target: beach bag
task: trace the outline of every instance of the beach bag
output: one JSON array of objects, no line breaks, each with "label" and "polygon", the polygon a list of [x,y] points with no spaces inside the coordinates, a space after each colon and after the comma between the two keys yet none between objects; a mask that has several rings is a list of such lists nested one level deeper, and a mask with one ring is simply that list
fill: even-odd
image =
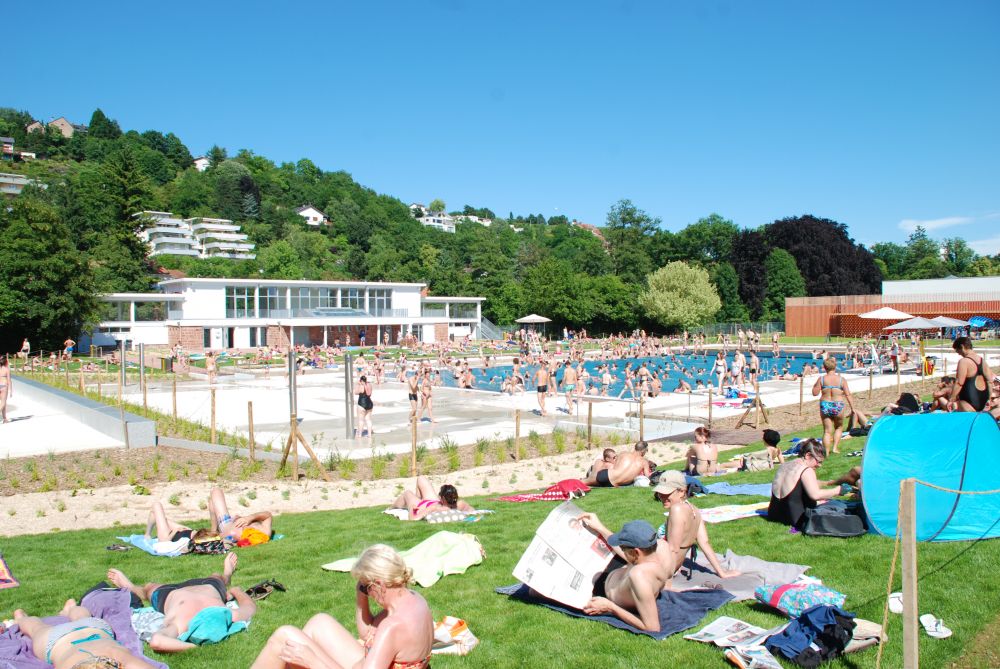
[{"label": "beach bag", "polygon": [[828,605],[843,607],[847,596],[822,585],[812,584],[793,584],[759,586],[755,590],[754,595],[757,600],[780,611],[791,618],[797,618],[813,606]]},{"label": "beach bag", "polygon": [[190,541],[190,554],[209,555],[219,555],[226,554],[229,549],[224,540],[219,536],[214,536]]},{"label": "beach bag", "polygon": [[852,507],[845,507],[829,503],[806,511],[802,532],[809,536],[819,536],[839,538],[849,538],[863,535],[867,533],[864,520],[858,512]]},{"label": "beach bag", "polygon": [[432,654],[451,655],[465,655],[478,645],[479,639],[474,636],[464,620],[450,616],[445,616],[439,621],[435,623],[434,638],[432,649]]},{"label": "beach bag", "polygon": [[769,470],[773,468],[771,459],[767,452],[748,453],[744,457],[744,469],[751,472]]}]

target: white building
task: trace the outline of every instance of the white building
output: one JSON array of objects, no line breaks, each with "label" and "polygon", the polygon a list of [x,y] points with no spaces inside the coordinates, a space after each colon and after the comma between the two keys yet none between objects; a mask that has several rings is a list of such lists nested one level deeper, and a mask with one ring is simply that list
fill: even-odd
[{"label": "white building", "polygon": [[202,172],[206,171],[211,163],[208,158],[204,156],[200,156],[193,159],[193,165],[197,171]]},{"label": "white building", "polygon": [[364,330],[367,346],[383,341],[386,334],[393,345],[404,335],[413,335],[420,342],[431,343],[466,337],[479,338],[482,321],[482,297],[427,297],[425,284],[339,281],[305,281],[242,279],[187,278],[166,280],[159,284],[160,293],[123,293],[101,296],[105,309],[92,336],[81,335],[81,345],[113,346],[118,340],[155,346],[173,346],[179,342],[185,350],[248,348],[261,346],[328,345],[347,341],[356,346]]},{"label": "white building", "polygon": [[150,222],[149,226],[139,232],[139,236],[150,245],[150,256],[169,254],[193,256],[202,258],[221,257],[233,259],[255,259],[254,245],[248,241],[248,236],[241,232],[240,226],[227,219],[203,218],[178,219],[170,212],[144,211],[135,215],[136,218],[143,218]]},{"label": "white building", "polygon": [[435,212],[430,210],[421,203],[412,203],[409,207],[411,213],[423,226],[433,227],[448,233],[455,233],[455,229],[456,219],[444,212]]},{"label": "white building", "polygon": [[0,173],[0,194],[4,195],[13,196],[19,195],[25,187],[32,184],[39,185],[44,189],[47,185],[39,183],[20,174]]},{"label": "white building", "polygon": [[329,222],[328,217],[322,211],[310,204],[307,204],[296,209],[296,213],[305,219],[306,224],[312,226],[318,226],[330,223]]}]

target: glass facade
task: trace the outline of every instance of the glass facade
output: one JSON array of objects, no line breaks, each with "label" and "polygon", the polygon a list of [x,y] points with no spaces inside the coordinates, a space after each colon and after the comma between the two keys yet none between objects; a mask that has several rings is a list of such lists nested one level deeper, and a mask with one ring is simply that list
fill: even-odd
[{"label": "glass facade", "polygon": [[254,294],[254,288],[247,286],[227,286],[225,291],[226,297],[226,309],[227,317],[232,318],[246,318],[254,316],[254,308],[253,304]]},{"label": "glass facade", "polygon": [[303,310],[319,308],[333,308],[337,307],[337,289],[300,287],[291,289],[291,310]]},{"label": "glass facade", "polygon": [[360,288],[345,288],[341,290],[341,306],[345,308],[350,308],[360,310],[365,310],[364,299],[364,289]]},{"label": "glass facade", "polygon": [[263,286],[259,288],[258,299],[258,309],[260,317],[266,317],[272,315],[272,312],[285,309],[285,289],[276,287],[265,287]]},{"label": "glass facade", "polygon": [[368,313],[375,315],[380,315],[392,309],[392,291],[389,289],[369,289],[368,302]]},{"label": "glass facade", "polygon": [[450,319],[475,319],[477,315],[477,304],[473,303],[450,303]]},{"label": "glass facade", "polygon": [[166,320],[168,307],[166,303],[162,302],[135,302],[135,317],[136,321],[162,321]]}]

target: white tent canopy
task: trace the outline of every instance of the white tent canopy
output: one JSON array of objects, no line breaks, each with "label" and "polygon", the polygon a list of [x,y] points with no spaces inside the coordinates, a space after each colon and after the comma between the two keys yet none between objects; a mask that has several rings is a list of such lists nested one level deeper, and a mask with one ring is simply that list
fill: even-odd
[{"label": "white tent canopy", "polygon": [[528,324],[539,324],[551,322],[551,319],[535,314],[531,314],[516,320],[517,323]]},{"label": "white tent canopy", "polygon": [[969,325],[969,322],[944,316],[939,316],[930,320],[936,323],[943,327],[964,327]]},{"label": "white tent canopy", "polygon": [[859,314],[858,315],[860,318],[889,320],[906,319],[913,318],[913,316],[904,312],[895,309],[890,307],[883,307],[873,311]]},{"label": "white tent canopy", "polygon": [[941,325],[923,317],[915,317],[886,327],[885,330],[912,330],[935,329],[940,329]]}]

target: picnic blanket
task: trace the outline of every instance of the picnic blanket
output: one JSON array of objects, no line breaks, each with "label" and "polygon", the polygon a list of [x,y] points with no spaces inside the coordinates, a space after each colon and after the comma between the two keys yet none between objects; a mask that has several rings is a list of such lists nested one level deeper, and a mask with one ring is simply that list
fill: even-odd
[{"label": "picnic blanket", "polygon": [[723,579],[714,572],[704,554],[699,552],[694,562],[687,558],[672,580],[672,589],[678,591],[709,588],[724,590],[732,594],[735,601],[754,600],[754,590],[761,585],[781,585],[795,581],[810,568],[804,565],[766,561],[753,556],[738,555],[727,549],[725,555],[719,556],[719,561],[723,569],[742,571],[739,576]]},{"label": "picnic blanket", "polygon": [[116,537],[122,541],[128,543],[154,556],[175,557],[186,554],[189,542],[188,538],[180,539],[174,542],[160,542],[144,535],[134,534],[133,535]]},{"label": "picnic blanket", "polygon": [[766,517],[769,502],[760,502],[756,503],[743,505],[724,505],[701,509],[702,520],[707,523],[721,523],[744,518],[757,517]]},{"label": "picnic blanket", "polygon": [[[471,566],[482,563],[484,551],[477,537],[471,534],[439,531],[410,549],[399,553],[413,573],[414,580],[423,587],[431,587],[446,575],[462,574]],[[359,558],[351,557],[322,565],[323,569],[330,571],[349,572]]]},{"label": "picnic blanket", "polygon": [[767,497],[771,496],[771,483],[751,484],[733,484],[726,482],[708,484],[705,488],[706,492],[710,494],[717,494],[730,496],[735,495],[746,495]]},{"label": "picnic blanket", "polygon": [[709,611],[716,609],[733,599],[733,595],[723,590],[689,590],[684,592],[662,591],[656,600],[660,622],[660,632],[652,632],[638,629],[611,615],[587,615],[582,610],[571,608],[552,600],[530,596],[530,587],[522,583],[509,586],[495,588],[496,592],[526,603],[537,604],[568,615],[603,623],[637,634],[645,635],[658,640],[699,625]]},{"label": "picnic blanket", "polygon": [[[142,643],[131,625],[130,593],[122,588],[110,590],[98,590],[87,594],[80,602],[96,617],[101,618],[110,624],[119,643],[133,653],[141,657]],[[19,626],[15,625],[0,634],[0,666],[4,669],[51,669],[51,665],[36,658],[33,653],[31,640],[20,633]],[[61,616],[52,616],[43,618],[46,623],[52,625],[68,622],[68,618]],[[160,669],[168,669],[166,664],[147,658],[147,662]]]},{"label": "picnic blanket", "polygon": [[9,567],[4,558],[0,554],[0,589],[14,588],[19,586],[19,582],[13,575]]},{"label": "picnic blanket", "polygon": [[553,491],[551,492],[531,493],[517,494],[496,498],[500,501],[519,503],[523,502],[546,501],[563,501],[570,499],[570,495],[561,491]]},{"label": "picnic blanket", "polygon": [[[477,522],[487,515],[494,513],[492,510],[476,510],[467,512],[456,509],[430,513],[421,520],[423,520],[431,524],[445,523],[450,522]],[[388,508],[383,511],[384,514],[392,516],[402,521],[410,521],[409,513],[406,509],[392,508]]]}]

